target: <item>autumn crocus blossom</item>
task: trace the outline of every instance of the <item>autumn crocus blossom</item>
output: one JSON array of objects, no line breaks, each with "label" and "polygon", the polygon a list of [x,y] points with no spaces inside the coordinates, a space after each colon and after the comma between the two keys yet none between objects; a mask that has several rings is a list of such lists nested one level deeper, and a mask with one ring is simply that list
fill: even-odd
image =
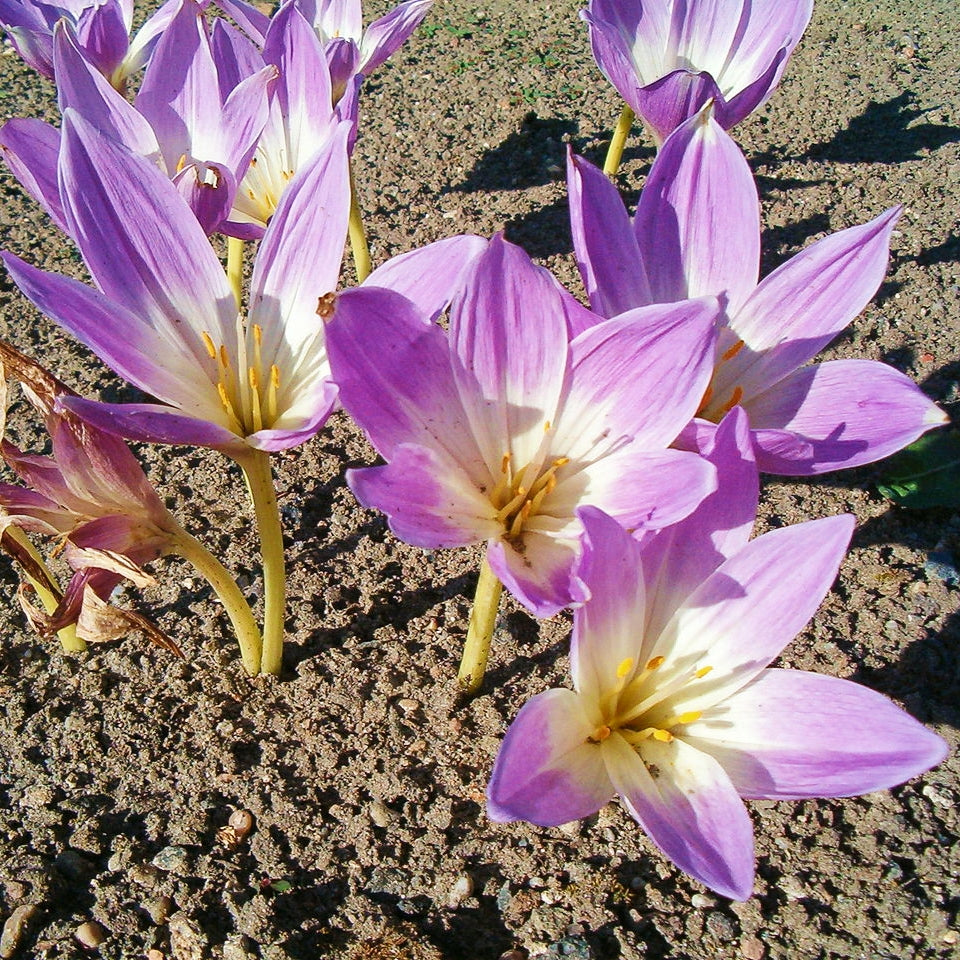
[{"label": "autumn crocus blossom", "polygon": [[105,404],[72,398],[68,404],[96,425],[131,439],[210,446],[238,456],[251,448],[273,452],[299,444],[318,430],[334,405],[336,392],[330,381],[321,322],[316,313],[319,297],[336,288],[345,237],[349,197],[345,127],[338,132],[290,186],[261,244],[253,274],[246,321],[240,316],[223,268],[197,222],[171,182],[154,165],[119,146],[70,110],[65,114],[60,174],[65,215],[99,291],[67,277],[45,273],[6,253],[3,259],[19,287],[39,308],[91,348],[118,373],[161,403]]},{"label": "autumn crocus blossom", "polygon": [[5,29],[18,52],[28,65],[50,79],[54,79],[53,34],[57,22],[64,21],[72,26],[85,55],[117,90],[123,90],[129,77],[147,62],[160,36],[179,6],[180,0],[169,0],[148,19],[131,40],[130,35],[133,17],[133,0],[101,0],[70,2],[60,5],[28,0],[0,0],[0,25]]},{"label": "autumn crocus blossom", "polygon": [[883,363],[855,358],[808,364],[868,303],[885,275],[890,237],[900,209],[891,209],[868,223],[831,234],[806,248],[758,283],[760,251],[759,201],[751,172],[742,152],[711,116],[709,106],[678,129],[662,147],[644,187],[632,225],[613,183],[587,161],[569,155],[568,174],[572,230],[577,259],[593,310],[607,317],[644,305],[712,294],[723,298],[726,318],[718,339],[714,373],[682,442],[712,432],[726,411],[738,404],[749,413],[760,471],[783,475],[809,475],[868,463],[888,456],[947,419],[907,376]]},{"label": "autumn crocus blossom", "polygon": [[709,101],[715,102],[718,122],[728,130],[768,99],[778,84],[789,57],[811,18],[813,0],[592,0],[581,15],[588,24],[594,56],[602,72],[636,114],[646,123],[658,144]]},{"label": "autumn crocus blossom", "polygon": [[[409,543],[434,549],[488,541],[487,559],[495,575],[535,614],[546,617],[579,596],[572,572],[581,533],[575,507],[586,503],[599,504],[626,524],[660,526],[684,517],[714,486],[714,470],[699,456],[666,449],[693,410],[709,372],[717,305],[712,298],[633,312],[574,334],[589,313],[564,296],[555,280],[499,235],[476,257],[451,305],[449,335],[405,298],[393,292],[366,286],[339,296],[327,332],[332,371],[344,406],[366,432],[387,465],[348,471],[348,483],[362,504],[385,511],[394,532]],[[449,271],[450,249],[437,244],[438,274]],[[410,261],[418,272],[424,268],[422,257]]]},{"label": "autumn crocus blossom", "polygon": [[585,547],[579,573],[591,598],[575,612],[570,664],[574,689],[551,689],[526,703],[509,729],[496,760],[488,791],[488,813],[494,821],[527,820],[547,827],[592,815],[616,795],[653,841],[680,868],[720,894],[740,901],[752,895],[754,872],[752,825],[741,798],[792,799],[857,795],[896,785],[938,764],[946,755],[946,744],[883,696],[847,680],[766,666],[808,621],[835,577],[853,527],[852,516],[833,517],[782,528],[746,543],[750,526],[730,513],[721,496],[742,513],[743,500],[725,474],[742,472],[749,445],[743,423],[732,417],[718,430],[711,455],[720,475],[720,491],[680,525],[636,540],[596,508],[581,508]]}]

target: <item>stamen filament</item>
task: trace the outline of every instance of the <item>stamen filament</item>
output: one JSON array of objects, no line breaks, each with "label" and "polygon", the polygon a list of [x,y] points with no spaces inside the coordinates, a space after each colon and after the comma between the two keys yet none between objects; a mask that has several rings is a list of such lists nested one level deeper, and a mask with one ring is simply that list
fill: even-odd
[{"label": "stamen filament", "polygon": [[613,726],[622,726],[639,717],[680,689],[693,679],[697,679],[704,674],[702,668],[695,671],[691,670],[680,674],[670,682],[659,688],[635,706],[615,718]]}]

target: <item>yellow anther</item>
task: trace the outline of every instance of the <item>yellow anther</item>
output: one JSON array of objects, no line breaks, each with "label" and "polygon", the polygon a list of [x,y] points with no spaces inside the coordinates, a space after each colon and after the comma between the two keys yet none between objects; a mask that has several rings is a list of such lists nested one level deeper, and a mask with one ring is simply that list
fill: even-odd
[{"label": "yellow anther", "polygon": [[739,403],[743,397],[744,393],[742,386],[736,386],[734,389],[730,398],[723,406],[719,412],[718,419],[723,416]]},{"label": "yellow anther", "polygon": [[201,337],[208,353],[211,359],[216,359],[217,355],[217,351],[214,343],[209,334],[205,331],[201,331]]},{"label": "yellow anther", "polygon": [[646,666],[646,670],[653,671],[659,668],[665,662],[665,658],[662,656],[656,656],[649,660]]},{"label": "yellow anther", "polygon": [[317,315],[326,320],[333,316],[337,294],[333,292],[328,292],[318,298],[318,304],[316,310]]},{"label": "yellow anther", "polygon": [[553,460],[553,468],[558,469],[563,466],[570,462],[570,457],[561,457]]},{"label": "yellow anther", "polygon": [[660,729],[659,728],[654,730],[653,735],[652,733],[653,738],[660,742],[667,743],[672,742],[674,738],[672,734],[668,730]]},{"label": "yellow anther", "polygon": [[270,382],[267,394],[266,411],[269,422],[273,423],[277,415],[277,400],[280,384],[280,372],[277,364],[272,364],[270,370]]},{"label": "yellow anther", "polygon": [[251,366],[252,367],[248,367],[248,382],[250,387],[253,391],[257,391],[259,386],[257,372],[255,368]]},{"label": "yellow anther", "polygon": [[617,668],[617,679],[623,679],[631,671],[634,665],[634,658],[628,657],[621,661]]},{"label": "yellow anther", "polygon": [[505,453],[502,458],[501,465],[501,472],[505,474],[508,472],[509,465],[511,460],[511,453]]},{"label": "yellow anther", "polygon": [[596,730],[588,739],[590,741],[596,743],[600,743],[610,737],[612,731],[609,726],[603,725]]},{"label": "yellow anther", "polygon": [[743,340],[739,338],[736,343],[724,352],[721,356],[721,361],[728,361],[738,354],[745,344]]},{"label": "yellow anther", "polygon": [[545,433],[550,431],[551,427],[551,421],[547,420],[544,424],[544,431]]},{"label": "yellow anther", "polygon": [[254,324],[252,327],[252,331],[255,344],[258,348],[261,346],[262,340],[262,327],[258,324]]},{"label": "yellow anther", "polygon": [[176,166],[176,172],[178,173],[182,171],[186,165],[188,157],[185,152],[179,159]]},{"label": "yellow anther", "polygon": [[701,668],[696,671],[695,676],[698,680],[699,679],[703,678],[713,670],[713,666],[706,666]]}]

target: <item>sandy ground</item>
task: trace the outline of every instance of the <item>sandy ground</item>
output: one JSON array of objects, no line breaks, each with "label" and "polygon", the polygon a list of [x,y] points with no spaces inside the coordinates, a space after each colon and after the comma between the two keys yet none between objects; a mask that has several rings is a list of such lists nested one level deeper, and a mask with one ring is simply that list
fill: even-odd
[{"label": "sandy ground", "polygon": [[[395,541],[381,517],[359,509],[342,481],[343,467],[372,462],[372,450],[345,417],[337,416],[312,443],[279,459],[279,487],[290,547],[289,644],[281,680],[247,682],[228,639],[225,619],[203,583],[185,567],[164,563],[143,604],[186,650],[186,663],[134,638],[68,657],[27,633],[13,598],[16,577],[5,563],[0,570],[8,603],[0,613],[0,916],[3,957],[84,957],[75,931],[91,919],[102,927],[101,957],[157,959],[471,958],[568,957],[915,958],[960,956],[957,753],[925,777],[887,793],[849,800],[750,804],[758,835],[756,895],[740,905],[713,896],[672,868],[615,803],[590,820],[558,829],[494,825],[485,818],[483,792],[502,733],[526,697],[565,682],[568,616],[538,624],[510,602],[504,605],[486,694],[461,703],[452,684],[479,557],[474,551],[425,553]],[[887,280],[873,303],[827,353],[831,356],[880,358],[909,373],[952,414],[957,413],[960,342],[956,221],[960,189],[959,44],[954,0],[818,1],[813,22],[771,104],[736,130],[759,180],[764,206],[766,270],[818,237],[904,204]],[[621,105],[594,67],[576,3],[444,0],[405,50],[366,85],[357,166],[375,261],[452,233],[505,231],[582,295],[571,253],[563,176],[564,140],[598,163]],[[960,518],[947,510],[906,513],[877,496],[875,467],[813,482],[769,482],[764,489],[762,528],[852,510],[860,525],[838,581],[811,626],[787,649],[782,664],[856,679],[894,698],[956,745],[960,697],[958,587],[927,561],[933,551],[960,559]],[[207,452],[143,450],[152,476],[189,527],[222,552],[252,596],[258,592],[255,552],[237,473]],[[117,399],[136,395],[42,317],[1,278],[0,335],[42,360],[76,389]],[[0,208],[4,247],[46,267],[83,276],[78,256],[4,172]],[[3,50],[1,115],[51,115],[52,91]],[[634,203],[654,153],[637,130],[627,149],[620,187]],[[255,830],[234,848],[217,835],[237,809],[251,812]]]}]

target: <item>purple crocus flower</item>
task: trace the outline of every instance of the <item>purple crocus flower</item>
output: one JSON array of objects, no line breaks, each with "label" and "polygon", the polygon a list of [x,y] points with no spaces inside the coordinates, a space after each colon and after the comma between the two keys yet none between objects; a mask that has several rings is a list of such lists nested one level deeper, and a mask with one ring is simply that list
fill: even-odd
[{"label": "purple crocus flower", "polygon": [[[48,633],[70,624],[79,623],[82,640],[106,640],[101,628],[110,621],[124,633],[131,625],[130,617],[116,610],[109,619],[102,608],[116,585],[125,578],[142,587],[153,580],[140,568],[168,551],[181,529],[159,498],[126,444],[115,436],[102,432],[61,407],[60,401],[77,395],[37,364],[0,341],[0,419],[6,408],[6,375],[18,379],[27,398],[42,416],[52,442],[50,455],[27,454],[5,439],[0,439],[0,456],[26,486],[0,482],[0,529],[13,525],[26,531],[62,538],[65,559],[75,572],[56,611],[47,618],[32,610],[30,619]],[[144,629],[145,620],[132,624]],[[89,633],[99,623],[101,632]]]},{"label": "purple crocus flower", "polygon": [[[571,568],[579,548],[580,524],[574,512],[580,504],[599,504],[626,525],[662,526],[688,514],[714,487],[713,469],[700,456],[666,449],[693,410],[709,372],[717,304],[712,298],[637,311],[582,330],[584,309],[562,293],[558,283],[519,249],[497,236],[474,257],[450,308],[450,335],[429,319],[431,307],[418,307],[395,292],[365,286],[339,296],[327,332],[332,369],[345,408],[367,433],[387,465],[348,471],[347,481],[362,504],[387,512],[392,530],[406,542],[429,548],[461,546],[486,541],[488,563],[501,582],[538,616],[548,616],[580,596]],[[437,275],[453,275],[450,247],[434,245]],[[425,268],[423,255],[406,261],[419,275]],[[466,253],[477,238],[463,238]],[[435,299],[431,283],[424,302]]]},{"label": "purple crocus flower", "polygon": [[0,25],[6,30],[18,52],[28,65],[50,79],[54,78],[53,34],[56,23],[63,21],[71,26],[85,55],[100,73],[118,90],[124,90],[129,77],[147,62],[160,36],[177,9],[181,0],[169,0],[147,20],[131,41],[130,37],[133,15],[133,0],[73,0],[58,5],[34,0],[0,0]]},{"label": "purple crocus flower", "polygon": [[100,428],[132,439],[211,446],[240,457],[250,448],[275,452],[301,443],[318,430],[334,405],[337,390],[330,381],[318,301],[337,286],[347,226],[349,189],[346,149],[348,124],[334,131],[327,145],[292,180],[259,247],[251,283],[247,318],[241,318],[223,268],[176,187],[152,164],[104,136],[71,110],[66,110],[60,164],[61,193],[67,223],[99,291],[64,276],[45,273],[6,253],[3,259],[15,281],[36,306],[96,352],[117,373],[162,402],[112,405],[72,398],[64,403]]},{"label": "purple crocus flower", "polygon": [[[62,23],[55,28],[54,57],[60,110],[73,109],[128,149],[157,163],[175,183],[208,234],[222,228],[233,207],[239,182],[246,174],[268,115],[268,98],[277,70],[260,62],[259,69],[228,87],[221,80],[200,4],[183,0],[156,48],[134,106],[112,88],[85,57],[70,26]],[[3,157],[26,190],[39,201],[62,230],[66,228],[56,175],[61,131],[51,125],[30,118],[16,118],[5,124],[0,134]]]},{"label": "purple crocus flower", "polygon": [[549,689],[524,705],[505,736],[488,789],[488,814],[496,821],[526,820],[546,827],[592,815],[616,795],[653,841],[680,868],[720,894],[740,901],[752,895],[754,872],[752,825],[741,798],[786,799],[849,796],[894,786],[943,761],[947,745],[886,698],[852,682],[805,671],[766,668],[809,619],[833,582],[853,528],[853,516],[837,516],[782,528],[746,543],[750,527],[742,518],[756,487],[744,494],[736,481],[753,468],[745,422],[736,410],[718,429],[710,455],[719,470],[719,491],[681,524],[636,540],[598,509],[581,508],[585,551],[578,571],[591,598],[575,612],[570,663],[574,689]]},{"label": "purple crocus flower", "polygon": [[[389,12],[363,29],[362,6],[360,0],[289,0],[280,9],[280,13],[289,5],[294,5],[312,26],[325,51],[333,83],[333,103],[338,102],[356,75],[368,76],[388,59],[406,40],[424,18],[432,5],[433,0],[404,0]],[[224,0],[219,5],[242,26],[255,42],[264,45],[270,26],[270,19],[244,0]]]},{"label": "purple crocus flower", "polygon": [[813,0],[592,0],[581,15],[588,24],[594,56],[601,70],[631,108],[646,123],[658,145],[685,120],[697,113],[709,101],[716,103],[717,119],[728,130],[767,100],[779,82],[788,59],[811,18]]},{"label": "purple crocus flower", "polygon": [[759,201],[750,168],[738,147],[710,115],[710,107],[681,126],[664,144],[645,185],[632,225],[614,185],[583,158],[568,157],[568,178],[574,247],[592,308],[606,317],[640,306],[712,294],[724,297],[726,322],[718,340],[714,374],[684,439],[712,432],[726,411],[739,404],[749,413],[760,471],[784,475],[808,475],[865,464],[888,456],[947,419],[907,376],[880,362],[854,359],[807,365],[868,303],[885,275],[890,236],[900,210],[892,209],[868,223],[832,234],[808,247],[758,283],[760,242]]}]

